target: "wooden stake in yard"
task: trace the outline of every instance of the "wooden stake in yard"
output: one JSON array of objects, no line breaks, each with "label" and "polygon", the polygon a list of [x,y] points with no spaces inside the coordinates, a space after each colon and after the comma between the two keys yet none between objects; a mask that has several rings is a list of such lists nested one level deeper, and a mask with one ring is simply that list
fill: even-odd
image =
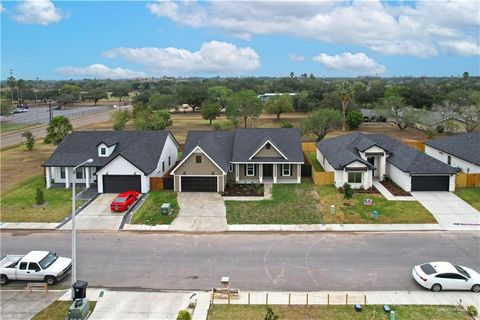
[{"label": "wooden stake in yard", "polygon": [[268,293],[266,293],[266,305],[268,305]]},{"label": "wooden stake in yard", "polygon": [[291,293],[289,293],[288,298],[288,305],[292,304],[291,303]]},{"label": "wooden stake in yard", "polygon": [[306,297],[306,305],[310,304],[309,303],[309,296],[307,292]]},{"label": "wooden stake in yard", "polygon": [[248,305],[250,305],[250,292],[248,292]]},{"label": "wooden stake in yard", "polygon": [[228,304],[230,304],[230,290],[228,290],[227,293],[228,300]]},{"label": "wooden stake in yard", "polygon": [[365,293],[364,298],[364,305],[367,305],[367,296]]},{"label": "wooden stake in yard", "polygon": [[346,293],[346,305],[348,305],[348,293]]},{"label": "wooden stake in yard", "polygon": [[329,295],[329,294],[327,294],[327,305],[329,305],[329,300],[330,302]]}]

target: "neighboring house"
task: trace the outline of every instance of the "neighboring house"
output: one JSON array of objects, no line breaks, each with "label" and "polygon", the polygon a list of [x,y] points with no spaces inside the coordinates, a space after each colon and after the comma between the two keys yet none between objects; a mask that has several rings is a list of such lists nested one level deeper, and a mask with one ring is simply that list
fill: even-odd
[{"label": "neighboring house", "polygon": [[[150,186],[149,177],[161,177],[176,163],[178,155],[178,144],[173,135],[168,131],[76,131],[64,138],[50,157],[42,166],[45,167],[47,188],[51,188],[52,184],[64,184],[67,189],[74,178],[76,183],[85,184],[88,189],[92,184],[96,184],[99,193],[117,193],[129,190],[133,190],[143,193],[149,192]],[[92,163],[88,163],[78,169],[72,174],[73,167],[90,158],[94,159]]]},{"label": "neighboring house", "polygon": [[425,153],[447,164],[457,168],[466,173],[480,173],[480,132],[472,132],[468,133],[465,133],[429,141],[425,143]]},{"label": "neighboring house", "polygon": [[362,113],[364,122],[384,122],[386,121],[385,117],[382,116],[378,114],[376,110],[372,109],[365,109],[363,108],[359,110]]},{"label": "neighboring house", "polygon": [[427,155],[382,134],[372,134],[353,133],[317,142],[317,159],[326,171],[334,173],[334,180],[337,188],[341,187],[347,182],[355,189],[367,189],[373,186],[373,180],[381,181],[387,176],[398,185],[406,191],[455,191],[455,174],[457,170]]},{"label": "neighboring house", "polygon": [[171,173],[174,177],[174,191],[223,192],[228,181],[235,183],[263,183],[267,181],[274,183],[301,183],[301,166],[304,162],[299,129],[292,128],[252,128],[250,129],[237,129],[233,131],[189,131],[184,146],[182,159],[179,164]]},{"label": "neighboring house", "polygon": [[443,128],[442,132],[455,133],[462,132],[466,132],[466,122],[465,118],[458,114],[452,112],[444,116],[441,112],[437,111],[419,111],[419,116],[415,118],[414,127],[418,129],[426,131],[427,130],[438,131],[438,128]]},{"label": "neighboring house", "polygon": [[298,95],[297,93],[265,93],[257,96],[262,102],[266,102],[267,101],[271,98],[273,98],[277,97],[281,95],[288,95],[292,97],[294,97]]}]

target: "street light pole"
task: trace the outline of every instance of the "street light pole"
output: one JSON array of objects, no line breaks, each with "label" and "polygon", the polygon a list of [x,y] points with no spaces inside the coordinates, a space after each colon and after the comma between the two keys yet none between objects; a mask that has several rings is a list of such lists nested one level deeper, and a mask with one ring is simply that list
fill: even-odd
[{"label": "street light pole", "polygon": [[[72,178],[72,210],[71,214],[72,228],[72,274],[71,278],[72,290],[72,299],[74,298],[74,294],[73,285],[76,281],[76,236],[75,219],[76,203],[76,199],[75,186],[76,188],[75,179],[75,173],[77,169],[87,163],[92,163],[94,159],[88,159],[72,169],[71,180]],[[90,179],[87,176],[86,179]]]}]

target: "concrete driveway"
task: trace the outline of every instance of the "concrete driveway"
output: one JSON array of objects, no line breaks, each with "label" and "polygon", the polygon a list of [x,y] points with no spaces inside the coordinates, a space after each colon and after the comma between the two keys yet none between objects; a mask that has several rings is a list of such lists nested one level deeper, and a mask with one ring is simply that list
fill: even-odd
[{"label": "concrete driveway", "polygon": [[2,290],[0,296],[0,318],[3,320],[16,320],[31,319],[36,314],[61,296],[62,296],[63,292],[55,291],[51,291],[46,295],[44,297],[43,291],[34,291],[30,294],[22,288],[22,290]]},{"label": "concrete driveway", "polygon": [[446,230],[463,230],[480,231],[480,212],[451,192],[435,192],[411,192],[412,196],[424,206],[436,219],[441,226]]},{"label": "concrete driveway", "polygon": [[177,198],[180,209],[178,216],[171,225],[169,230],[180,231],[200,231],[204,232],[217,231],[227,231],[228,229],[226,218],[226,209],[224,201],[220,194],[216,193],[190,192],[179,192]]},{"label": "concrete driveway", "polygon": [[[76,217],[76,230],[118,230],[120,226],[125,213],[116,212],[116,213],[111,212],[110,208],[110,204],[118,194],[101,194],[81,211]],[[66,230],[64,229],[71,230],[71,220],[59,229]]]}]

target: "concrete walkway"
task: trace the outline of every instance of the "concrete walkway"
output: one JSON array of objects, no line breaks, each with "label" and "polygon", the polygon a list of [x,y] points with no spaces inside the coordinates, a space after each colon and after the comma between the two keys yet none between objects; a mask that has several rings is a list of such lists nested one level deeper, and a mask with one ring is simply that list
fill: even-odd
[{"label": "concrete walkway", "polygon": [[228,231],[237,232],[307,232],[384,232],[392,232],[415,231],[440,231],[444,229],[438,224],[311,224],[289,225],[263,224],[238,224],[236,225],[228,225]]},{"label": "concrete walkway", "polygon": [[16,229],[35,230],[54,230],[59,223],[39,223],[17,222],[0,222],[0,230]]},{"label": "concrete walkway", "polygon": [[194,232],[203,231],[210,232],[227,231],[228,229],[226,218],[226,209],[225,204],[221,195],[217,193],[183,192],[177,194],[177,199],[180,209],[179,214],[170,226],[169,231],[189,231]]},{"label": "concrete walkway", "polygon": [[412,194],[436,219],[443,229],[457,231],[455,230],[480,231],[480,212],[451,192],[442,192],[412,192]]},{"label": "concrete walkway", "polygon": [[0,293],[0,319],[5,320],[19,320],[30,319],[35,315],[61,296],[63,292],[51,291],[45,296],[41,290],[36,290],[30,293],[23,289],[24,290],[2,290]]},{"label": "concrete walkway", "polygon": [[378,181],[373,181],[373,185],[387,200],[394,201],[416,201],[416,199],[412,196],[395,196]]}]

